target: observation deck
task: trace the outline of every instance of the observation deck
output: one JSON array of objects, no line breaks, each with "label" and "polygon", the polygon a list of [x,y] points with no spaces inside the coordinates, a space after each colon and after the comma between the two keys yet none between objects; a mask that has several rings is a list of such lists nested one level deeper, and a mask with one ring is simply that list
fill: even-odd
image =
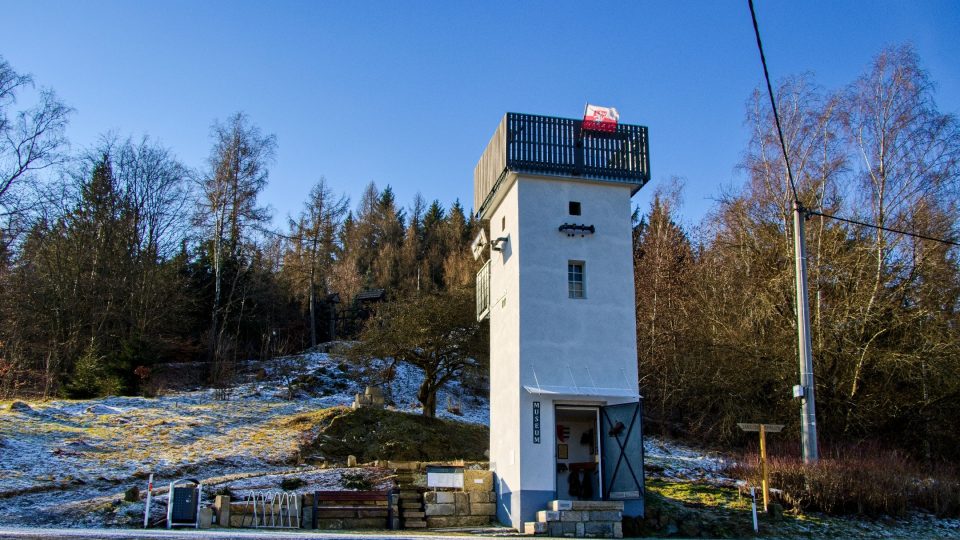
[{"label": "observation deck", "polygon": [[515,113],[506,113],[475,168],[474,177],[474,209],[478,218],[483,219],[497,198],[505,189],[504,182],[511,172],[547,176],[553,176],[630,185],[634,194],[650,180],[648,131],[645,126],[621,124],[612,132],[583,130],[583,120]]}]

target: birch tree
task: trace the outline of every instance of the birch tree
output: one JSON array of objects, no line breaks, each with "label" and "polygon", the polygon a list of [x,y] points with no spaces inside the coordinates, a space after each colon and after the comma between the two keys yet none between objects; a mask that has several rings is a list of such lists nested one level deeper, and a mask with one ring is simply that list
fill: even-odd
[{"label": "birch tree", "polygon": [[[960,127],[953,116],[938,112],[933,97],[933,82],[921,67],[915,51],[909,45],[884,50],[875,58],[869,70],[847,89],[844,104],[844,121],[845,135],[856,157],[860,215],[867,221],[882,227],[910,230],[922,221],[921,215],[928,209],[944,214],[948,223],[956,224],[960,165]],[[872,237],[871,254],[873,265],[868,293],[859,306],[857,317],[860,322],[856,332],[857,356],[846,392],[851,403],[855,401],[862,386],[864,370],[875,355],[877,341],[894,330],[884,308],[900,294],[896,291],[907,283],[906,277],[911,266],[912,241],[905,237],[877,228],[861,232]]]},{"label": "birch tree", "polygon": [[21,213],[29,203],[23,188],[31,182],[36,172],[64,162],[66,142],[65,129],[72,109],[59,100],[52,90],[43,87],[35,91],[33,103],[27,107],[15,108],[17,102],[30,95],[36,86],[31,75],[17,73],[4,58],[0,55],[0,221],[0,255],[6,252],[9,243],[13,241],[21,229],[14,230],[18,222],[23,222]]},{"label": "birch tree", "polygon": [[200,184],[201,196],[197,218],[204,232],[205,242],[212,271],[213,290],[207,348],[214,381],[222,385],[228,377],[234,338],[237,332],[237,318],[248,300],[243,280],[254,261],[255,236],[270,217],[266,209],[259,205],[257,198],[266,185],[269,175],[268,166],[275,155],[276,141],[274,135],[265,135],[242,113],[236,113],[224,123],[215,123],[212,129],[214,143],[209,160],[208,169]]}]

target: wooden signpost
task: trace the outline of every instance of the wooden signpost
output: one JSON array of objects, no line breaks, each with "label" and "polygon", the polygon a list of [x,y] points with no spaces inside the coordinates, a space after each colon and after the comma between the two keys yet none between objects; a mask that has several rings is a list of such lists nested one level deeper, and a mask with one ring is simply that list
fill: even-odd
[{"label": "wooden signpost", "polygon": [[759,432],[760,442],[760,452],[762,476],[762,482],[763,502],[764,512],[768,512],[768,503],[769,499],[768,490],[768,472],[767,465],[765,436],[767,432],[772,433],[780,432],[785,425],[772,424],[742,423],[737,423],[738,427],[746,432]]}]

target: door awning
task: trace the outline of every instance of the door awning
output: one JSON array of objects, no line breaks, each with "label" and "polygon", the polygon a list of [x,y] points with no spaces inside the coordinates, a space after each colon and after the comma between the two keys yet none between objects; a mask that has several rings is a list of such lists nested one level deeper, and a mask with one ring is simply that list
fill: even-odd
[{"label": "door awning", "polygon": [[591,387],[581,386],[562,386],[546,385],[538,386],[524,385],[523,387],[528,393],[538,395],[563,396],[577,396],[598,397],[621,398],[639,399],[639,392],[622,388]]}]

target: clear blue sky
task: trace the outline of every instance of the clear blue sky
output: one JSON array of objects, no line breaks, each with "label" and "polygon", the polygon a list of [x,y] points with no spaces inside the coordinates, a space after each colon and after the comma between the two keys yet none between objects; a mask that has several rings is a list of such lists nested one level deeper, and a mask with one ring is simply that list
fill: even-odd
[{"label": "clear blue sky", "polygon": [[[211,144],[210,124],[242,110],[264,131],[277,135],[279,150],[263,200],[274,208],[277,223],[298,210],[310,186],[321,175],[355,203],[365,183],[392,184],[401,204],[409,204],[417,190],[448,205],[456,198],[472,206],[472,170],[502,114],[507,110],[577,118],[586,102],[619,107],[622,121],[650,126],[653,181],[634,200],[644,208],[654,186],[673,175],[686,178],[684,221],[689,225],[704,215],[722,186],[743,182],[736,168],[748,136],[743,122],[746,99],[763,79],[746,0],[689,2],[533,2],[399,1],[390,2],[48,1],[0,0],[0,52],[18,71],[30,73],[77,110],[67,131],[75,149],[91,146],[106,131],[137,137],[147,134],[166,145],[191,168],[204,168]],[[821,85],[831,89],[852,81],[884,45],[912,42],[937,85],[940,110],[960,114],[960,1],[791,2],[757,0],[758,15],[773,78],[810,71]]]}]

